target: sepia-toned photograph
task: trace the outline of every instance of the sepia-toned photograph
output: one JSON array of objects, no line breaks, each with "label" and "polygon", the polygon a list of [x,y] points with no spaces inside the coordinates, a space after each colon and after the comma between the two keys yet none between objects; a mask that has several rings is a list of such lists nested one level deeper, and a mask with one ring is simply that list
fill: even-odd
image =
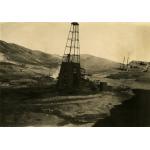
[{"label": "sepia-toned photograph", "polygon": [[150,127],[150,23],[142,22],[19,22],[0,22],[0,127]]}]

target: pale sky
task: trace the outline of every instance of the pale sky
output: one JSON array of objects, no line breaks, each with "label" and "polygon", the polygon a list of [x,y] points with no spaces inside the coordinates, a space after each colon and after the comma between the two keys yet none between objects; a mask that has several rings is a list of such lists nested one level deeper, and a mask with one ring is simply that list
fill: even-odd
[{"label": "pale sky", "polygon": [[[90,54],[100,57],[107,58],[116,61],[122,61],[124,56],[130,56],[130,60],[141,60],[150,61],[150,23],[79,23],[80,31],[80,49],[81,53]],[[15,43],[26,47],[35,50],[40,50],[47,53],[53,54],[57,54],[62,55],[64,51],[67,38],[70,25],[70,23],[0,23],[0,39],[11,43]]]}]

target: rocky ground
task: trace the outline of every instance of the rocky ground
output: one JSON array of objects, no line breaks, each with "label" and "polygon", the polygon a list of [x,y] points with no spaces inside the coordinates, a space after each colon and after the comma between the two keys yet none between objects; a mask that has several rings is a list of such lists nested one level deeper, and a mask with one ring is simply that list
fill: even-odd
[{"label": "rocky ground", "polygon": [[102,92],[99,94],[92,95],[64,96],[57,96],[51,97],[49,96],[41,98],[38,97],[33,100],[35,98],[28,97],[28,99],[25,99],[25,97],[22,97],[22,101],[19,97],[18,100],[20,102],[14,101],[14,103],[12,98],[11,100],[11,104],[9,99],[7,94],[7,100],[0,106],[3,106],[3,111],[1,112],[3,115],[2,125],[7,126],[90,126],[94,125],[96,121],[110,115],[110,110],[117,105],[119,105],[124,101],[128,99],[133,96],[130,92],[130,94],[126,94],[122,93],[122,94],[115,92]]},{"label": "rocky ground", "polygon": [[[129,71],[131,72],[114,70],[113,71],[100,73],[99,74],[95,74],[91,76],[91,80],[98,80],[109,83],[108,85],[112,86],[112,90],[100,92],[96,94],[88,95],[82,95],[62,96],[54,95],[52,91],[51,84],[45,84],[47,83],[51,83],[55,84],[56,82],[52,79],[45,79],[45,82],[42,81],[42,84],[36,88],[31,86],[36,85],[35,83],[30,86],[26,87],[28,84],[24,87],[14,87],[17,85],[12,85],[6,89],[1,92],[1,99],[3,96],[3,103],[1,103],[1,107],[6,108],[1,111],[3,115],[1,122],[1,126],[93,126],[98,120],[110,116],[111,109],[121,104],[125,101],[130,99],[134,95],[131,89],[150,89],[150,72],[143,72],[137,71],[139,72]],[[39,78],[37,81],[39,85]],[[28,81],[23,81],[26,83]]]}]

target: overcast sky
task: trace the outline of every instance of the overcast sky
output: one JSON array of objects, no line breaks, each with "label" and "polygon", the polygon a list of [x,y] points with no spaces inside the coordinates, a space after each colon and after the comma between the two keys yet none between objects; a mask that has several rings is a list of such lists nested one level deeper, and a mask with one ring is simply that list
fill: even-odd
[{"label": "overcast sky", "polygon": [[[150,61],[150,23],[80,23],[80,47],[81,53],[91,54],[96,56],[110,59],[116,61],[122,61],[124,56],[130,56],[130,60],[141,60]],[[70,23],[0,23],[0,39],[9,42],[18,44],[34,50],[40,50],[47,53],[57,54],[62,55],[64,51],[65,45],[67,39]]]}]

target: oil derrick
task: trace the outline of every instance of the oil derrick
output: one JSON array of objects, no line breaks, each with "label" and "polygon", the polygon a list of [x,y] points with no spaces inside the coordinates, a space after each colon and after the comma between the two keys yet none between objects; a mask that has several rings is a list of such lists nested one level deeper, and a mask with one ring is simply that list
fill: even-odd
[{"label": "oil derrick", "polygon": [[64,53],[62,60],[61,67],[59,74],[58,81],[57,85],[59,90],[65,90],[70,91],[79,87],[81,78],[80,61],[80,53],[79,36],[79,24],[76,22],[72,22],[70,28]]}]

